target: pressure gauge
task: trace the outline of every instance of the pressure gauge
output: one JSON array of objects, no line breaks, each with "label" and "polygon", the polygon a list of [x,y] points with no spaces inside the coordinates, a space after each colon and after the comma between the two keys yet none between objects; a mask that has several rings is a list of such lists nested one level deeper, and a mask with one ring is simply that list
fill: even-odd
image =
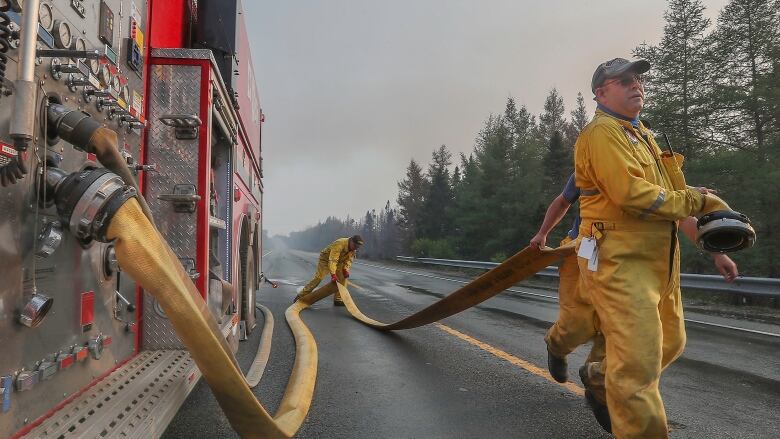
[{"label": "pressure gauge", "polygon": [[45,3],[41,3],[39,7],[39,23],[47,32],[51,32],[54,22],[52,8],[49,4]]},{"label": "pressure gauge", "polygon": [[130,104],[130,91],[128,86],[126,85],[125,84],[122,88],[121,93],[121,97],[129,106]]},{"label": "pressure gauge", "polygon": [[71,47],[73,35],[69,24],[63,21],[57,20],[54,23],[54,27],[53,32],[56,46],[62,49],[67,49]]},{"label": "pressure gauge", "polygon": [[92,74],[97,76],[100,72],[100,64],[99,60],[95,59],[89,59],[89,66]]},{"label": "pressure gauge", "polygon": [[111,84],[112,75],[111,74],[110,69],[107,64],[102,64],[99,75],[99,77],[102,83],[106,86],[110,86]]},{"label": "pressure gauge", "polygon": [[86,42],[83,38],[79,37],[77,37],[74,42],[73,47],[74,50],[81,51],[86,51]]},{"label": "pressure gauge", "polygon": [[[82,52],[86,51],[86,42],[83,38],[79,37],[76,37],[73,44],[73,49],[78,51],[82,51]],[[79,60],[84,60],[84,58],[72,58],[74,61]]]},{"label": "pressure gauge", "polygon": [[118,75],[114,75],[112,79],[111,85],[114,90],[118,93],[121,91],[121,83],[120,78]]}]

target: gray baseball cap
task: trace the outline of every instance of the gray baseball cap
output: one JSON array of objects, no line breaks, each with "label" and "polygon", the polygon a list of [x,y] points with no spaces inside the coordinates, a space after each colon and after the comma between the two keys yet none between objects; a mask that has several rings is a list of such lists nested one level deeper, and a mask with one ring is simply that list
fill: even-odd
[{"label": "gray baseball cap", "polygon": [[638,74],[642,74],[648,71],[651,67],[650,63],[646,60],[642,59],[631,61],[621,58],[615,58],[599,65],[593,74],[591,87],[594,94],[596,89],[602,85],[607,80],[621,75],[626,72],[632,72]]}]

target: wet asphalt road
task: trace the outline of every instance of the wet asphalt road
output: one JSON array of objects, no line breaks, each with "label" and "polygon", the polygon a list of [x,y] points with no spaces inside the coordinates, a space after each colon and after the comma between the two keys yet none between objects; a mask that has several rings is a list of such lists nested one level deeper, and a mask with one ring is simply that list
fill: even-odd
[{"label": "wet asphalt road", "polygon": [[[388,334],[367,328],[351,318],[343,308],[334,308],[329,297],[301,314],[315,336],[319,350],[319,366],[314,400],[307,419],[296,437],[304,438],[592,438],[611,437],[602,431],[579,395],[538,374],[536,368],[546,369],[546,353],[543,335],[556,316],[557,304],[549,299],[502,294],[478,307],[444,320],[442,324]],[[753,335],[688,324],[688,346],[684,356],[665,371],[661,388],[674,438],[775,438],[780,430],[780,372],[780,338]],[[454,277],[417,268],[358,262],[353,268],[351,294],[366,315],[390,322],[420,309],[462,285],[445,279]],[[281,284],[277,290],[263,285],[257,299],[273,311],[276,323],[269,365],[255,393],[271,414],[275,411],[285,389],[294,358],[293,338],[282,315],[296,291],[313,273],[316,254],[277,250],[264,258],[264,273]],[[167,430],[164,438],[237,438],[206,385],[201,380]],[[259,328],[242,344],[237,357],[246,371],[259,343]],[[588,352],[584,346],[569,357],[571,382],[581,388],[576,369]]]}]

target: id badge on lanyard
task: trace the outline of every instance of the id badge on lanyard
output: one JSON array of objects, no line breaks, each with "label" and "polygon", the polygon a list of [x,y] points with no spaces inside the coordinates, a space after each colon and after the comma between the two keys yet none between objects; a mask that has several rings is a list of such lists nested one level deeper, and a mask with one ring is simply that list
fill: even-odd
[{"label": "id badge on lanyard", "polygon": [[598,264],[598,254],[599,252],[598,241],[602,236],[601,232],[597,229],[592,232],[591,236],[586,237],[581,240],[579,249],[577,253],[578,257],[581,257],[589,261],[587,267],[589,271],[597,272]]}]

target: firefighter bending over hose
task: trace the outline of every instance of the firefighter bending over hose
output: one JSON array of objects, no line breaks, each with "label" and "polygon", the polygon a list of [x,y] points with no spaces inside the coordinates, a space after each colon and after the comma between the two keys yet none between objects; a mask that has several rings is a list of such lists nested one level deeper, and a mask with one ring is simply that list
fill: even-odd
[{"label": "firefighter bending over hose", "polygon": [[680,291],[680,265],[677,239],[678,221],[691,216],[699,217],[712,212],[732,210],[722,200],[704,190],[687,186],[681,171],[682,156],[671,152],[662,152],[650,131],[637,119],[644,103],[643,74],[651,68],[649,62],[642,60],[631,62],[617,57],[598,66],[592,77],[592,89],[598,105],[594,119],[584,128],[575,145],[575,184],[581,189],[580,206],[581,222],[576,246],[583,289],[589,294],[606,342],[606,359],[581,373],[586,390],[591,386],[590,372],[596,368],[605,375],[606,398],[614,434],[618,439],[637,438],[668,438],[667,420],[659,389],[660,373],[682,353],[686,339]]},{"label": "firefighter bending over hose", "polygon": [[[314,277],[303,288],[294,300],[294,302],[313,291],[319,284],[326,275],[330,275],[330,282],[344,282],[350,275],[349,271],[356,252],[364,243],[363,238],[359,235],[355,235],[349,238],[341,238],[336,240],[321,251]],[[338,292],[334,296],[334,306],[345,306]]]},{"label": "firefighter bending over hose", "polygon": [[[559,266],[559,317],[545,335],[548,353],[548,369],[552,377],[557,381],[563,383],[568,381],[568,366],[566,357],[578,347],[592,339],[593,343],[585,365],[580,371],[587,376],[589,367],[595,370],[591,377],[587,379],[589,385],[585,395],[599,424],[607,431],[611,431],[611,422],[605,400],[604,377],[600,372],[600,363],[605,357],[605,341],[603,335],[598,330],[598,319],[587,291],[580,287],[580,276],[576,253],[563,258]],[[549,205],[539,230],[529,243],[532,248],[545,248],[548,233],[563,219],[570,207],[579,199],[581,192],[575,185],[575,177],[573,173],[569,178],[562,192]],[[720,253],[710,253],[716,268],[727,282],[732,282],[738,275],[737,265],[727,255]],[[696,244],[696,218],[689,217],[680,221],[680,229],[692,242]],[[576,238],[579,231],[580,217],[576,214],[571,228],[561,243],[561,247]],[[699,188],[710,192],[707,188]]]}]

